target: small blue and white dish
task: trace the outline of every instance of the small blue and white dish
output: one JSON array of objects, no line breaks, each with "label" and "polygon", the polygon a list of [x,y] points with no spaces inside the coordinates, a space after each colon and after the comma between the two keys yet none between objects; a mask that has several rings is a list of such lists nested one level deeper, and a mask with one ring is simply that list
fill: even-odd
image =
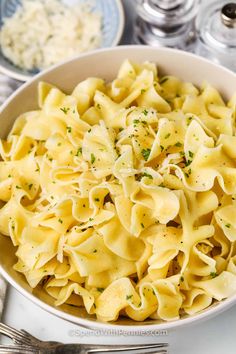
[{"label": "small blue and white dish", "polygon": [[[117,45],[121,38],[123,32],[124,26],[124,14],[122,5],[121,0],[92,0],[93,7],[93,11],[95,11],[102,14],[102,42],[100,48],[112,47]],[[6,58],[5,58],[0,49],[0,71],[10,77],[16,79],[20,81],[27,81],[40,71],[29,72],[17,67]],[[21,0],[0,0],[0,28],[3,23],[3,19],[7,17],[11,17],[15,12],[17,7],[21,5]],[[72,7],[76,3],[83,3],[88,0],[61,0]]]}]

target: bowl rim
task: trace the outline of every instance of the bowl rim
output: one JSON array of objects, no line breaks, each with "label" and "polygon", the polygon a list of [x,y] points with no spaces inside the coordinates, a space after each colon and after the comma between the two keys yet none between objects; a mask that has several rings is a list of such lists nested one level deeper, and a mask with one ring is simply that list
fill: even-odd
[{"label": "bowl rim", "polygon": [[[114,322],[103,322],[96,320],[87,319],[66,313],[59,308],[56,308],[48,304],[23,288],[11,277],[0,263],[0,274],[20,293],[32,302],[48,312],[60,318],[90,330],[100,329],[105,330],[129,331],[133,333],[142,331],[163,330],[167,330],[173,328],[182,327],[191,324],[209,319],[231,307],[236,303],[236,294],[227,299],[218,302],[216,306],[211,306],[196,314],[185,318],[181,318],[168,322],[163,322],[150,324],[140,324],[134,321],[133,325],[117,324]],[[236,78],[236,73],[218,64],[213,63],[209,60],[192,53],[187,52],[176,49],[162,47],[162,48],[143,45],[124,45],[110,48],[101,48],[81,55],[53,66],[48,69],[41,72],[34,76],[17,89],[4,103],[0,108],[0,115],[10,102],[27,87],[31,85],[34,81],[38,81],[41,77],[66,64],[70,64],[71,62],[78,61],[82,58],[92,57],[98,53],[115,52],[133,49],[141,51],[149,51],[162,52],[170,55],[175,54],[184,58],[191,58],[203,63],[214,66],[216,69],[231,75]]]},{"label": "bowl rim", "polygon": [[[122,2],[122,0],[112,0],[116,2],[118,13],[119,22],[118,27],[116,34],[111,43],[109,47],[103,46],[105,47],[100,47],[91,51],[82,53],[74,56],[69,59],[66,60],[54,65],[49,68],[50,69],[58,65],[60,65],[66,62],[74,59],[82,55],[94,52],[95,51],[114,47],[118,45],[121,40],[124,31],[125,23],[125,15],[124,8]],[[33,73],[31,74],[24,70],[19,68],[19,72],[12,70],[4,65],[0,64],[0,73],[4,74],[13,79],[17,80],[21,82],[26,82],[30,80],[43,72],[45,72],[49,69],[38,71],[40,72],[35,74]],[[4,56],[1,51],[0,55],[4,57]],[[7,57],[6,60],[8,60]],[[13,65],[12,63],[10,62]]]},{"label": "bowl rim", "polygon": [[110,47],[98,48],[97,50],[105,49],[106,48],[110,48],[114,47],[119,44],[120,41],[124,31],[125,23],[125,14],[123,5],[121,0],[115,0],[116,2],[119,14],[119,27],[115,38],[114,38]]}]

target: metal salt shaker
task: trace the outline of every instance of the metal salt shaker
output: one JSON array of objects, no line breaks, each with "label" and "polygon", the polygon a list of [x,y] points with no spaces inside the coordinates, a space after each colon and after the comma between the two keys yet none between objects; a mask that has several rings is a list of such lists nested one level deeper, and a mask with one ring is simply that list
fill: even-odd
[{"label": "metal salt shaker", "polygon": [[162,46],[173,47],[185,50],[192,50],[195,37],[194,22],[199,6],[199,0],[137,0],[137,17],[134,29],[134,42],[138,44],[146,44],[154,46]]},{"label": "metal salt shaker", "polygon": [[197,38],[196,53],[208,58],[216,63],[221,64],[236,72],[236,1],[229,2],[228,0],[212,0],[207,2],[203,1],[196,19]]}]

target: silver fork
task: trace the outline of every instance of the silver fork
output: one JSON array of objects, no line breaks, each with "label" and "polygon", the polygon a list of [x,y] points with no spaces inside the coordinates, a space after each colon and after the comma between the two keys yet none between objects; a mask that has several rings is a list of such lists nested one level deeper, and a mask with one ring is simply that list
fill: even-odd
[{"label": "silver fork", "polygon": [[147,350],[152,349],[155,351],[151,351],[145,352],[151,354],[168,354],[167,350],[168,344],[166,343],[147,344],[139,345],[110,345],[74,344],[64,344],[59,342],[47,341],[42,341],[32,335],[23,329],[19,331],[7,325],[0,322],[0,333],[12,339],[15,345],[0,345],[0,354],[12,353],[19,354],[29,354],[33,353],[42,354],[83,354],[98,353],[123,352],[132,351],[138,353],[142,349],[142,354]]}]

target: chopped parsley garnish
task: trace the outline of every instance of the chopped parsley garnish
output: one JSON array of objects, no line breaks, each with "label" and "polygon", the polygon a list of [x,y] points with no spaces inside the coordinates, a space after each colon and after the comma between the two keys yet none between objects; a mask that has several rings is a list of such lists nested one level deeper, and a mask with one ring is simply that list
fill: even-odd
[{"label": "chopped parsley garnish", "polygon": [[181,283],[182,282],[184,281],[184,277],[182,275],[180,278]]},{"label": "chopped parsley garnish", "polygon": [[147,161],[151,152],[151,149],[149,148],[145,149],[142,149],[141,154],[142,152],[143,157],[145,160],[146,161]]},{"label": "chopped parsley garnish", "polygon": [[192,158],[193,158],[194,154],[192,151],[188,151],[189,157]]},{"label": "chopped parsley garnish", "polygon": [[126,295],[126,300],[130,300],[133,296],[132,294],[130,295]]},{"label": "chopped parsley garnish", "polygon": [[61,220],[59,217],[58,222],[62,224],[63,223],[62,218]]},{"label": "chopped parsley garnish", "polygon": [[97,253],[97,249],[95,249],[94,248],[93,253]]},{"label": "chopped parsley garnish", "polygon": [[33,185],[32,183],[28,185],[30,191],[32,189]]},{"label": "chopped parsley garnish", "polygon": [[143,177],[147,177],[151,179],[153,179],[153,176],[145,172],[144,172],[142,176]]},{"label": "chopped parsley garnish", "polygon": [[188,172],[185,172],[185,175],[188,179],[190,175],[191,175],[192,171],[191,168],[190,170],[189,168]]},{"label": "chopped parsley garnish", "polygon": [[17,185],[16,184],[16,189],[21,189],[21,187]]},{"label": "chopped parsley garnish", "polygon": [[67,126],[66,128],[68,133],[71,133],[72,129],[70,126]]},{"label": "chopped parsley garnish", "polygon": [[161,150],[162,153],[164,149],[164,148],[161,144],[160,146]]},{"label": "chopped parsley garnish", "polygon": [[170,133],[166,134],[167,135],[163,138],[168,139],[169,138],[171,134]]},{"label": "chopped parsley garnish", "polygon": [[99,202],[101,200],[98,198],[93,199],[97,202]]},{"label": "chopped parsley garnish", "polygon": [[147,91],[145,89],[141,89],[141,94],[145,93]]},{"label": "chopped parsley garnish", "polygon": [[78,157],[79,156],[82,154],[82,147],[78,148],[78,149],[75,155],[76,156]]},{"label": "chopped parsley garnish", "polygon": [[211,278],[215,278],[217,275],[217,273],[215,272],[211,272],[210,274]]},{"label": "chopped parsley garnish", "polygon": [[229,224],[225,224],[225,227],[230,228],[231,226],[231,224],[227,223]]},{"label": "chopped parsley garnish", "polygon": [[93,218],[89,218],[90,223],[92,220],[93,222]]},{"label": "chopped parsley garnish", "polygon": [[140,224],[143,229],[145,227],[143,223]]},{"label": "chopped parsley garnish", "polygon": [[190,125],[191,121],[192,121],[193,117],[188,117],[187,120],[187,125]]},{"label": "chopped parsley garnish", "polygon": [[185,163],[186,168],[188,166],[192,163],[192,160],[186,160]]},{"label": "chopped parsley garnish", "polygon": [[174,145],[177,147],[182,147],[182,143],[178,142]]},{"label": "chopped parsley garnish", "polygon": [[104,291],[104,288],[98,287],[97,290],[98,291],[101,293]]},{"label": "chopped parsley garnish", "polygon": [[67,114],[69,112],[70,108],[68,107],[64,107],[59,109],[65,114]]},{"label": "chopped parsley garnish", "polygon": [[61,146],[62,144],[63,143],[59,142],[58,141],[57,146]]},{"label": "chopped parsley garnish", "polygon": [[166,83],[164,82],[168,81],[169,78],[167,77],[162,77],[164,78],[160,79],[159,83],[160,81],[160,84]]},{"label": "chopped parsley garnish", "polygon": [[189,178],[189,174],[186,172],[184,173],[187,178]]},{"label": "chopped parsley garnish", "polygon": [[141,112],[146,116],[148,115],[148,113],[147,109],[145,109]]},{"label": "chopped parsley garnish", "polygon": [[96,159],[94,154],[92,152],[91,155],[91,164],[95,164],[94,163]]}]

